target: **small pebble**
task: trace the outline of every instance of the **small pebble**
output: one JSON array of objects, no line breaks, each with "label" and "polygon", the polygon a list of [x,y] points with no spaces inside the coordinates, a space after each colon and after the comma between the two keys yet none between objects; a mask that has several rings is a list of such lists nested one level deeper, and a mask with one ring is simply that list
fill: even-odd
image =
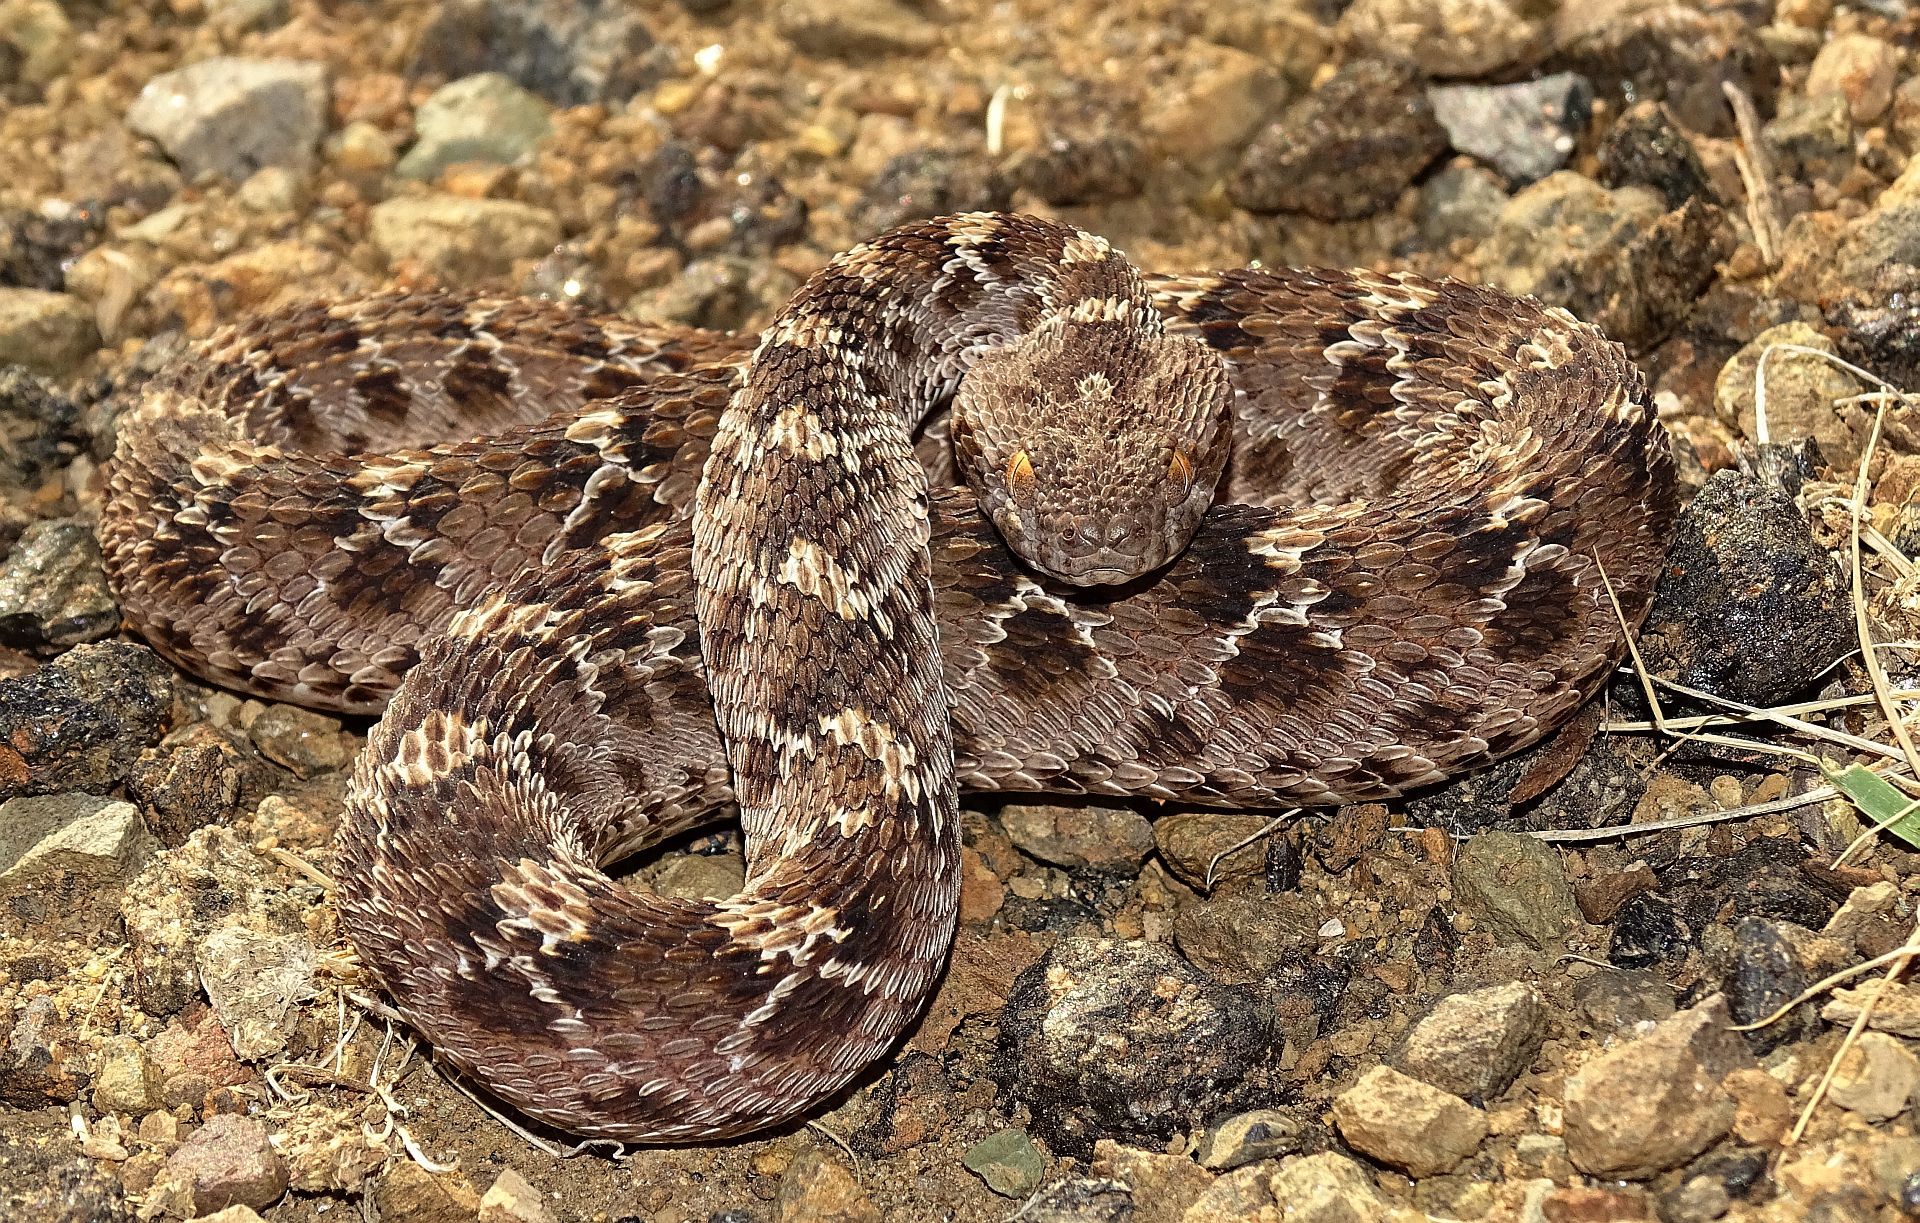
[{"label": "small pebble", "polygon": [[1028,1135],[1017,1129],[1004,1129],[973,1145],[963,1156],[963,1165],[982,1179],[990,1189],[1004,1197],[1023,1198],[1037,1188],[1045,1171],[1044,1157]]}]

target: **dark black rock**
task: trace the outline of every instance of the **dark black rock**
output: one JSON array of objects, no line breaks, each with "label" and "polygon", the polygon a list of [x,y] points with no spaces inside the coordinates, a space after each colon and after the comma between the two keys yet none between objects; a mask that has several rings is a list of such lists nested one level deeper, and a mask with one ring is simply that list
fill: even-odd
[{"label": "dark black rock", "polygon": [[99,794],[122,780],[143,749],[157,739],[172,710],[173,672],[147,648],[118,641],[76,647],[30,674],[0,682],[0,799],[77,790]]},{"label": "dark black rock", "polygon": [[679,220],[691,212],[699,202],[704,188],[696,156],[692,148],[682,141],[672,140],[662,145],[646,162],[640,173],[643,196],[655,220],[663,224]]},{"label": "dark black rock", "polygon": [[1682,922],[1696,931],[1743,916],[1767,918],[1815,930],[1822,929],[1851,890],[1849,884],[1822,873],[1795,838],[1761,836],[1744,843],[1736,852],[1723,856],[1701,855],[1669,860],[1656,855],[1650,861],[1660,882],[1660,895],[1670,901]]},{"label": "dark black rock", "polygon": [[0,285],[55,291],[64,289],[66,266],[97,243],[104,229],[104,218],[97,210],[56,200],[41,209],[16,208],[0,210]]},{"label": "dark black rock", "polygon": [[[1715,940],[1712,957],[1734,1022],[1743,1024],[1761,1021],[1795,998],[1821,976],[1842,965],[1809,964],[1802,949],[1813,937],[1813,932],[1789,923],[1745,916],[1732,925],[1730,942]],[[1801,1004],[1778,1022],[1746,1034],[1749,1045],[1760,1054],[1815,1033],[1819,1025],[1817,1000]]]},{"label": "dark black rock", "polygon": [[1645,662],[1654,672],[1729,699],[1762,706],[1779,703],[1804,690],[1857,645],[1847,589],[1830,555],[1810,538],[1804,518],[1789,497],[1765,488],[1751,476],[1729,469],[1714,473],[1681,519],[1640,643]]},{"label": "dark black rock", "polygon": [[1640,100],[1665,101],[1679,124],[1704,135],[1733,135],[1733,124],[1723,86],[1730,82],[1750,95],[1762,116],[1771,112],[1780,77],[1779,66],[1754,33],[1756,23],[1732,9],[1707,13],[1677,5],[1662,5],[1631,13],[1597,5],[1584,28],[1569,19],[1560,49],[1547,64],[1550,69],[1575,71],[1588,78],[1602,97],[1610,97],[1620,109]]},{"label": "dark black rock", "polygon": [[[1069,937],[1017,978],[1001,1020],[1001,1047],[995,1073],[1005,1089],[1031,1109],[1034,1133],[1056,1152],[1084,1158],[1100,1136],[1155,1145],[1234,1108],[1233,1092],[1266,1057],[1273,1035],[1251,988],[1221,986],[1158,944]],[[1114,1047],[1126,1047],[1127,1057],[1113,1057]]]},{"label": "dark black rock", "polygon": [[[50,384],[18,367],[0,368],[0,496],[7,492],[24,494],[35,488],[71,459],[78,446],[77,423],[81,408],[74,398],[56,391]],[[13,539],[0,539],[9,548]]]},{"label": "dark black rock", "polygon": [[1064,206],[1114,200],[1139,195],[1146,178],[1146,155],[1138,141],[1121,132],[1054,137],[1042,148],[1025,153],[1011,164],[1010,172],[1019,184],[1052,205]]},{"label": "dark black rock", "polygon": [[1611,189],[1635,184],[1659,191],[1669,208],[1677,208],[1696,196],[1713,199],[1705,168],[1695,148],[1664,105],[1649,101],[1633,104],[1613,125],[1597,150],[1599,180]]},{"label": "dark black rock", "polygon": [[1290,106],[1248,146],[1227,188],[1232,203],[1255,212],[1300,212],[1329,222],[1366,216],[1390,205],[1419,173],[1445,150],[1447,140],[1417,75],[1406,65],[1364,58],[1345,65],[1320,88]]},{"label": "dark black rock", "polygon": [[1652,968],[1678,956],[1683,957],[1691,946],[1691,932],[1680,922],[1671,905],[1658,897],[1642,894],[1632,898],[1623,905],[1613,923],[1613,936],[1608,955],[1609,962],[1623,969]]},{"label": "dark black rock", "polygon": [[1898,293],[1890,298],[1868,304],[1842,302],[1833,309],[1829,320],[1842,331],[1837,342],[1840,355],[1900,387],[1920,386],[1920,298]]},{"label": "dark black rock", "polygon": [[527,89],[563,107],[595,102],[622,103],[671,74],[674,56],[671,47],[657,44],[639,15],[646,9],[616,0],[446,0],[415,42],[412,71],[415,75],[438,74],[451,79],[489,71],[503,72]]},{"label": "dark black rock", "polygon": [[73,1148],[72,1134],[57,1130],[0,1135],[0,1218],[48,1223],[125,1223],[135,1218],[111,1164],[81,1156]]},{"label": "dark black rock", "polygon": [[1562,73],[1507,85],[1452,85],[1431,87],[1428,94],[1435,118],[1446,131],[1452,148],[1479,158],[1498,170],[1515,186],[1534,182],[1566,164],[1591,114],[1592,87],[1584,78],[1572,73]]},{"label": "dark black rock", "polygon": [[895,155],[864,192],[855,212],[860,231],[877,233],[907,221],[959,211],[1006,209],[1011,203],[1013,186],[999,168],[983,154],[953,149],[928,149]]},{"label": "dark black rock", "polygon": [[99,547],[90,526],[76,519],[49,519],[30,524],[0,565],[0,643],[26,649],[66,646],[99,639],[115,631],[120,614],[110,592]]},{"label": "dark black rock", "polygon": [[1077,1178],[1058,1181],[1042,1186],[1021,1208],[1016,1216],[1024,1223],[1127,1223],[1136,1217],[1131,1188],[1119,1180],[1103,1178]]}]

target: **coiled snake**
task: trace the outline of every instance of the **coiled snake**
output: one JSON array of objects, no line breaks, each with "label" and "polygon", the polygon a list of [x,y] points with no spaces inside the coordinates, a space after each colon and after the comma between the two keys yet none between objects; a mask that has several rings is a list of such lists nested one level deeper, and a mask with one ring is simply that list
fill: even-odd
[{"label": "coiled snake", "polygon": [[[214,336],[158,378],[122,413],[100,535],[128,622],[170,659],[216,683],[330,709],[385,712],[355,768],[333,874],[345,932],[411,1023],[477,1081],[532,1115],[579,1135],[652,1142],[738,1134],[804,1113],[885,1051],[923,1006],[952,937],[958,889],[955,788],[1094,793],[1263,806],[1385,798],[1491,761],[1537,741],[1600,685],[1623,646],[1602,570],[1630,624],[1644,615],[1677,505],[1672,463],[1639,374],[1619,347],[1563,312],[1493,290],[1408,276],[1269,269],[1142,280],[1101,240],[1033,217],[975,214],[907,225],[837,258],[803,287],[750,354],[730,336],[652,331],[552,304],[412,294],[288,310]],[[749,873],[738,897],[696,903],[621,884],[602,869],[736,801],[742,813]],[[953,486],[938,427],[914,451],[908,428],[951,396],[960,460],[986,491]],[[1010,557],[1001,532],[1066,581]]]}]

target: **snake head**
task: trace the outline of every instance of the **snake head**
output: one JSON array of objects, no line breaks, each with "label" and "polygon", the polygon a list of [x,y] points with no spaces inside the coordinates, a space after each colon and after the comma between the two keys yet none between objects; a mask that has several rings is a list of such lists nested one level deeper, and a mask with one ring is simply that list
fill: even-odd
[{"label": "snake head", "polygon": [[1197,340],[1160,334],[1156,319],[1145,329],[1126,320],[1055,314],[1022,337],[983,353],[963,378],[954,401],[952,433],[958,467],[1011,549],[1028,565],[1069,584],[1085,586],[1125,583],[1164,566],[1186,547],[1213,498],[1230,446],[1231,385],[1223,359]]}]

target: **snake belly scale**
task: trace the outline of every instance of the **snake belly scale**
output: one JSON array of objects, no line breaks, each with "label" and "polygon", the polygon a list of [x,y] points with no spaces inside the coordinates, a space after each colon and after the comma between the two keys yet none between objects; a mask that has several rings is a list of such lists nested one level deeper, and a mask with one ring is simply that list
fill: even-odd
[{"label": "snake belly scale", "polygon": [[[800,291],[753,351],[715,334],[662,335],[555,306],[414,295],[286,312],[211,339],[123,411],[100,534],[128,621],[170,659],[218,683],[332,709],[385,712],[355,769],[334,872],[343,928],[410,1022],[490,1091],[568,1132],[642,1142],[719,1137],[782,1122],[830,1097],[887,1048],[924,1005],[953,933],[957,870],[955,788],[1109,794],[1259,806],[1380,799],[1480,766],[1536,742],[1594,692],[1624,648],[1602,570],[1630,624],[1644,616],[1677,506],[1672,463],[1641,378],[1622,350],[1564,312],[1483,288],[1394,275],[1263,269],[1137,281],[1097,239],[1032,218],[976,215],[910,224],[838,259]],[[1155,306],[1138,321],[1221,354],[1231,371],[1233,454],[1216,502],[1183,553],[1152,577],[1092,594],[1034,572],[1008,554],[989,498],[950,483],[950,459],[906,431],[980,365],[1064,311],[1130,294]],[[746,889],[718,903],[675,900],[614,881],[603,868],[738,802],[748,851]],[[1191,473],[1185,450],[1145,469]],[[1134,317],[1107,305],[1080,318]]]}]

